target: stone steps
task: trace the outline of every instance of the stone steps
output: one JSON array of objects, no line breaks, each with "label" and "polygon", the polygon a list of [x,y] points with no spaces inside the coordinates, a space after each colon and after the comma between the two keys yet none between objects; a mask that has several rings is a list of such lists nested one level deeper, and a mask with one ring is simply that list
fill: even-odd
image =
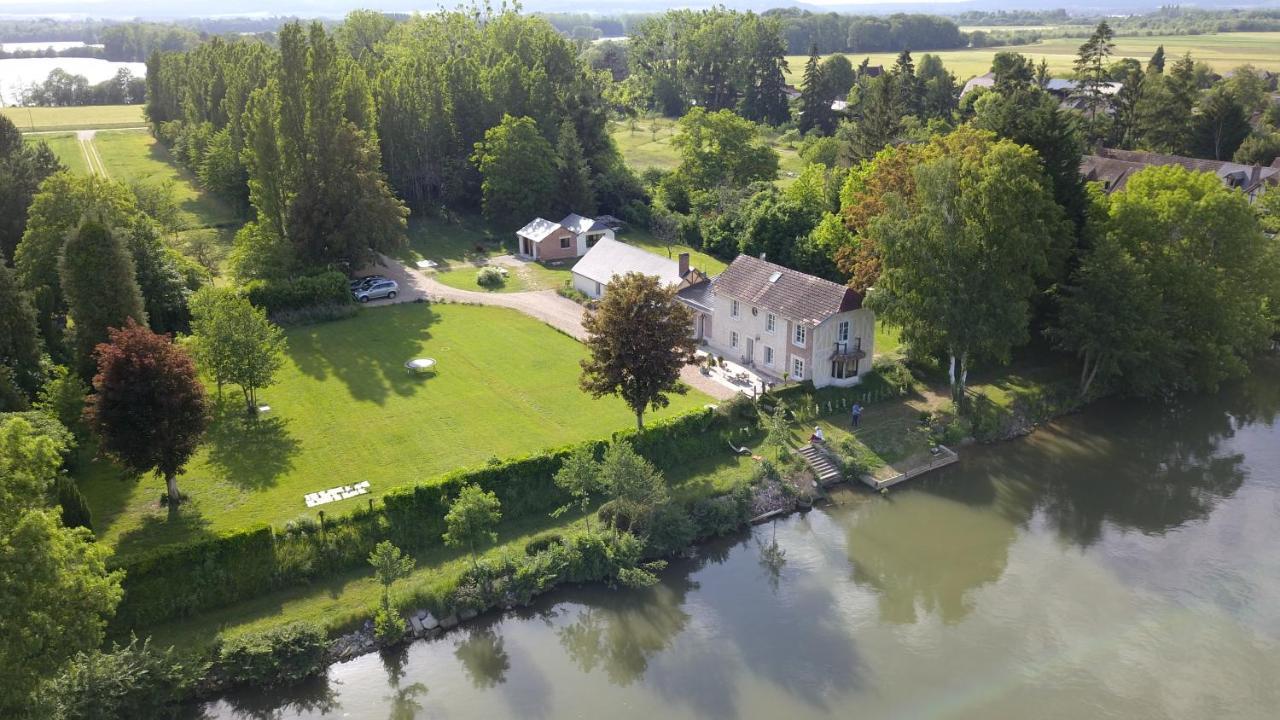
[{"label": "stone steps", "polygon": [[812,445],[808,444],[800,448],[797,452],[806,463],[814,471],[820,485],[827,485],[843,480],[843,476],[840,470],[832,460],[822,451]]}]

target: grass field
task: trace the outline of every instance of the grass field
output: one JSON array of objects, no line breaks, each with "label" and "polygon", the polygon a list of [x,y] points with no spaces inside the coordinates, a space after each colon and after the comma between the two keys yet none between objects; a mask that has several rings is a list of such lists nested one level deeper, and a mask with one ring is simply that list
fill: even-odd
[{"label": "grass field", "polygon": [[[127,183],[157,184],[169,182],[179,211],[179,227],[175,239],[176,244],[203,264],[216,268],[223,264],[239,221],[232,208],[214,196],[201,190],[192,175],[174,162],[166,149],[146,130],[120,130],[85,133],[79,138],[76,133],[27,135],[27,142],[45,141],[72,172],[101,174]],[[61,110],[82,108],[56,108]]]},{"label": "grass field", "polygon": [[[513,310],[478,306],[405,304],[367,309],[354,319],[289,330],[286,363],[276,383],[259,394],[272,410],[255,421],[246,420],[234,389],[217,412],[204,446],[179,481],[191,500],[177,520],[169,520],[157,503],[163,483],[151,477],[129,482],[104,463],[91,464],[81,480],[100,540],[126,554],[161,544],[260,522],[280,524],[302,515],[316,516],[304,505],[303,494],[368,479],[374,498],[397,486],[429,479],[449,470],[606,435],[634,425],[634,418],[621,399],[593,399],[578,390],[579,361],[586,356],[585,348],[574,340]],[[672,406],[656,416],[670,416],[704,405],[710,399],[696,391],[672,398]],[[438,359],[440,371],[432,377],[406,375],[404,361],[424,356]],[[327,513],[342,513],[366,498],[325,505]]]},{"label": "grass field", "polygon": [[[675,168],[679,163],[678,153],[670,144],[670,139],[675,132],[675,120],[668,118],[638,119],[633,130],[630,122],[614,122],[611,127],[611,133],[628,165],[638,173],[651,168],[667,171]],[[780,154],[780,173],[779,184],[786,185],[805,165],[794,146],[779,141],[775,135],[766,138],[769,145]]]},{"label": "grass field", "polygon": [[103,105],[97,106],[63,107],[0,107],[0,113],[9,118],[23,132],[35,132],[86,129],[99,129],[142,126],[146,123],[142,105]]},{"label": "grass field", "polygon": [[[1159,45],[1163,45],[1169,58],[1190,51],[1194,59],[1208,62],[1219,74],[1248,62],[1260,69],[1280,71],[1280,32],[1254,32],[1194,35],[1138,36],[1116,37],[1114,59],[1133,57],[1145,62]],[[989,71],[991,60],[996,52],[1006,51],[1020,52],[1038,63],[1043,57],[1054,75],[1063,76],[1072,71],[1072,64],[1083,38],[1050,38],[1030,45],[933,52],[961,82]],[[799,84],[807,58],[803,56],[788,56],[787,82]],[[850,59],[856,66],[866,56],[873,65],[892,66],[897,53],[876,53],[868,55],[849,55]],[[912,53],[917,58],[926,51]]]}]

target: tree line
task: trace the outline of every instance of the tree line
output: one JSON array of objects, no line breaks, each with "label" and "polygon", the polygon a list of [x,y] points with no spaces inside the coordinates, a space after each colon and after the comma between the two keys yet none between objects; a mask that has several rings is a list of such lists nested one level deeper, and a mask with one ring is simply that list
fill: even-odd
[{"label": "tree line", "polygon": [[[485,209],[495,221],[526,223],[531,198],[570,209],[624,214],[641,193],[607,133],[606,79],[591,70],[572,45],[544,21],[506,11],[480,18],[465,12],[442,12],[397,22],[379,13],[355,12],[331,33],[319,25],[286,25],[279,33],[279,49],[255,40],[211,40],[186,53],[156,53],[149,59],[147,116],[163,142],[214,191],[255,216],[236,242],[241,276],[254,277],[366,257],[368,251],[391,248],[403,235],[403,205],[418,212]],[[534,182],[548,176],[511,174],[511,169],[556,175],[545,184]],[[558,187],[578,188],[570,197],[555,195]]]},{"label": "tree line", "polygon": [[32,84],[22,91],[20,104],[27,106],[52,107],[98,105],[141,104],[145,98],[146,84],[143,78],[135,77],[128,68],[120,68],[112,78],[92,85],[85,76],[70,73],[60,68],[54,68],[44,81]]}]

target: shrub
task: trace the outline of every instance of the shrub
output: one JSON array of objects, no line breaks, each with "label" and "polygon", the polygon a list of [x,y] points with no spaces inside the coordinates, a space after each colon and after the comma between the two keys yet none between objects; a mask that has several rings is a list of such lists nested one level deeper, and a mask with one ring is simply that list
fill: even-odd
[{"label": "shrub", "polygon": [[170,546],[129,558],[113,560],[112,565],[126,571],[123,587],[127,598],[117,610],[116,622],[126,628],[145,627],[160,621],[231,603],[261,594],[275,587],[274,537],[270,526],[257,526],[211,539]]},{"label": "shrub", "polygon": [[584,293],[573,286],[571,281],[567,280],[557,289],[557,294],[580,304],[585,304],[590,302],[590,298]]},{"label": "shrub", "polygon": [[554,546],[563,545],[563,537],[558,533],[550,533],[538,536],[530,540],[526,543],[524,548],[526,555],[532,556],[543,552]]},{"label": "shrub", "polygon": [[703,499],[694,503],[690,510],[690,514],[697,536],[703,538],[722,536],[738,529],[750,519],[750,510],[751,492],[750,487],[742,484],[729,494]]},{"label": "shrub", "polygon": [[336,271],[327,271],[317,274],[281,279],[264,279],[252,280],[244,284],[243,291],[253,304],[264,309],[270,314],[318,306],[349,304],[353,302],[347,278],[343,273]]},{"label": "shrub", "polygon": [[392,643],[401,639],[407,630],[404,618],[397,611],[379,608],[376,612],[374,618],[374,632],[378,640],[384,643]]},{"label": "shrub", "polygon": [[693,521],[683,507],[675,504],[667,504],[656,509],[649,518],[647,530],[645,534],[646,546],[646,556],[659,557],[670,555],[691,545],[696,540],[696,529]]},{"label": "shrub", "polygon": [[176,717],[183,701],[207,670],[207,664],[181,657],[171,648],[159,650],[152,647],[149,640],[141,644],[133,637],[127,646],[115,645],[110,652],[81,653],[72,659],[60,675],[43,691],[41,705],[51,716],[66,720],[85,720],[101,718],[147,718]]},{"label": "shrub", "polygon": [[356,316],[361,310],[360,306],[345,302],[340,304],[330,303],[306,307],[277,311],[270,314],[271,320],[279,325],[300,326],[311,325],[346,319]]},{"label": "shrub", "polygon": [[296,622],[257,633],[249,633],[234,637],[223,644],[218,654],[217,667],[222,676],[233,684],[247,684],[267,688],[292,684],[318,673],[323,669],[327,643],[324,633],[311,623]]},{"label": "shrub", "polygon": [[490,288],[498,287],[504,284],[506,279],[505,274],[501,269],[494,266],[486,266],[481,268],[477,271],[476,278],[477,284],[483,287]]}]

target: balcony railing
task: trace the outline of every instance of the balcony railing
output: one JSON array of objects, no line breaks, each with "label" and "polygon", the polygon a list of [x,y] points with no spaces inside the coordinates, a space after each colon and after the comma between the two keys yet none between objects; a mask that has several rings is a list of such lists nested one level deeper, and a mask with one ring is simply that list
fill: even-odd
[{"label": "balcony railing", "polygon": [[859,360],[865,358],[866,354],[861,348],[861,338],[856,338],[851,342],[835,342],[833,350],[829,359],[832,360]]}]

